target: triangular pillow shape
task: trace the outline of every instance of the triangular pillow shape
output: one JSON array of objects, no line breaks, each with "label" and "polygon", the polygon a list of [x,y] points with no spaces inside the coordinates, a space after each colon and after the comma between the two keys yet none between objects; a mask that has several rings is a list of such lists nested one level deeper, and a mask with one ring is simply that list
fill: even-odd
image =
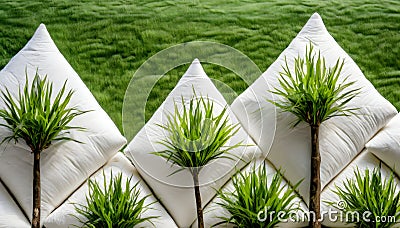
[{"label": "triangular pillow shape", "polygon": [[21,228],[25,227],[27,228],[31,227],[28,220],[27,219],[7,191],[1,182],[0,183],[0,228]]},{"label": "triangular pillow shape", "polygon": [[[131,159],[141,175],[155,193],[174,219],[179,227],[187,227],[191,225],[196,218],[195,197],[193,187],[193,182],[191,174],[186,170],[170,175],[179,168],[172,165],[164,159],[152,153],[164,150],[166,148],[158,142],[166,138],[167,133],[157,124],[166,124],[166,114],[174,112],[174,101],[180,108],[182,105],[182,98],[187,102],[192,99],[195,91],[197,97],[201,96],[206,97],[213,101],[216,112],[220,112],[227,104],[223,97],[208,77],[201,66],[200,62],[196,58],[181,79],[152,117],[129,144],[126,153]],[[234,171],[241,168],[247,162],[257,153],[258,149],[244,130],[240,128],[228,144],[233,145],[241,141],[244,145],[252,145],[250,146],[244,146],[234,149],[231,154],[242,158],[243,162],[236,158],[231,160],[223,158],[216,160],[202,169],[199,176],[201,189],[202,202],[204,206],[216,195],[216,190],[223,185]],[[227,106],[230,122],[237,125],[238,121]]]},{"label": "triangular pillow shape", "polygon": [[[150,195],[145,201],[145,205],[151,204],[148,209],[143,214],[144,217],[158,217],[151,220],[152,224],[148,222],[141,224],[141,227],[153,227],[177,228],[176,224],[157,200],[141,178],[136,169],[126,157],[121,153],[117,153],[114,157],[109,160],[105,166],[90,177],[91,180],[96,181],[102,186],[104,181],[103,172],[106,177],[107,182],[110,180],[111,176],[116,177],[120,172],[122,175],[123,187],[124,189],[126,178],[131,178],[131,188],[137,183],[137,187],[140,191],[139,199],[140,198]],[[82,225],[77,218],[83,221],[86,221],[84,217],[76,212],[74,205],[86,205],[86,197],[89,192],[88,182],[85,182],[82,186],[69,197],[67,201],[49,215],[44,224],[46,228],[66,228],[75,226],[78,227],[82,226]]]},{"label": "triangular pillow shape", "polygon": [[[344,188],[343,184],[346,179],[351,179],[355,181],[354,171],[358,169],[363,177],[367,168],[371,172],[376,168],[380,168],[382,174],[382,178],[388,179],[392,170],[384,164],[375,156],[367,149],[364,149],[351,163],[322,190],[321,197],[321,211],[327,212],[325,213],[323,218],[322,225],[329,227],[355,227],[350,224],[346,224],[346,213],[341,212],[337,207],[342,208],[346,207],[348,202],[343,201],[332,191],[336,191],[336,187]],[[396,187],[395,191],[398,192],[400,191],[400,183],[399,179],[395,177],[394,180]],[[359,219],[363,219],[363,215],[364,214],[359,214]],[[367,220],[369,215],[367,212],[364,216]],[[348,214],[347,218],[351,219],[352,214]],[[329,202],[335,203],[333,206],[328,203]],[[342,213],[343,218],[339,217]],[[357,218],[355,214],[354,216],[355,220]],[[388,217],[384,219],[390,219]]]},{"label": "triangular pillow shape", "polygon": [[[275,62],[244,92],[233,102],[232,109],[240,121],[249,124],[244,125],[249,134],[257,143],[268,158],[275,166],[284,169],[286,178],[294,184],[299,180],[305,178],[300,187],[299,191],[307,204],[309,196],[311,144],[310,129],[307,124],[301,124],[293,128],[293,124],[296,120],[294,115],[277,110],[267,99],[274,99],[270,91],[274,88],[281,88],[277,80],[287,57],[290,70],[294,68],[294,57],[301,57],[305,55],[306,46],[312,43],[317,51],[326,59],[326,63],[330,66],[334,65],[338,58],[344,59],[344,66],[339,81],[349,76],[348,81],[355,81],[354,85],[347,89],[361,88],[359,95],[348,104],[348,108],[359,108],[357,116],[343,117],[335,117],[323,123],[320,129],[321,175],[322,187],[336,175],[364,148],[365,143],[397,113],[396,109],[385,99],[379,93],[365,77],[359,68],[351,58],[336,42],[326,29],[320,16],[316,12],[290,44],[281,54]],[[275,123],[276,127],[274,132]]]},{"label": "triangular pillow shape", "polygon": [[393,118],[391,119],[387,125],[366,144],[366,148],[370,151],[396,172],[400,177],[400,118],[400,114],[398,114]]},{"label": "triangular pillow shape", "polygon": [[[220,224],[224,220],[220,219],[225,217],[225,218],[230,216],[229,212],[217,203],[221,203],[221,198],[217,195],[204,209],[204,222],[205,227],[216,227],[220,228],[231,227],[225,223]],[[291,202],[295,204],[294,207],[299,207],[303,211],[298,211],[297,221],[293,221],[297,218],[295,216],[293,219],[289,219],[285,222],[282,218],[282,222],[278,227],[306,227],[308,224],[305,219],[308,211],[307,207],[304,203],[300,197],[296,196]],[[267,161],[262,158],[257,158],[241,170],[241,173],[247,174],[253,171],[254,166],[256,167],[256,171],[258,171],[260,167],[265,166],[267,173],[268,177],[268,181],[271,181],[273,177],[277,172],[274,166]],[[232,179],[231,179],[221,188],[223,192],[232,192],[235,190]],[[280,186],[286,185],[285,189],[292,188],[286,183],[284,179]],[[198,226],[197,220],[190,226],[193,228],[197,228]],[[259,218],[264,219],[264,213],[261,213]],[[214,226],[219,223],[220,225]]]},{"label": "triangular pillow shape", "polygon": [[[71,131],[69,136],[83,143],[69,142],[57,142],[41,153],[41,183],[42,201],[41,222],[78,187],[92,174],[102,166],[127,142],[110,118],[99,105],[88,89],[57,48],[46,29],[45,25],[41,24],[31,39],[22,50],[15,55],[0,73],[0,90],[8,89],[12,95],[17,96],[19,88],[24,88],[26,71],[31,82],[36,71],[41,75],[47,75],[48,80],[52,82],[54,94],[58,91],[67,79],[67,88],[75,91],[69,104],[81,110],[93,110],[76,118],[69,125],[85,128],[85,131]],[[23,140],[21,140],[16,144],[12,142],[2,144],[0,159],[0,177],[15,196],[21,206],[30,218],[32,214],[32,172],[33,156]],[[1,137],[11,134],[6,128],[0,128]],[[0,98],[0,108],[4,108],[4,103]]]}]

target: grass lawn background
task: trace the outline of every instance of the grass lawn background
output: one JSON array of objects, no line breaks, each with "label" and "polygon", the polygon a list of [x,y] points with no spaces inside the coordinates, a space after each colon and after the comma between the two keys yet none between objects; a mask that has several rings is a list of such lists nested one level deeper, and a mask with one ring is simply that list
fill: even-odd
[{"label": "grass lawn background", "polygon": [[[52,37],[59,49],[83,80],[122,132],[121,112],[125,90],[134,73],[144,61],[158,52],[173,45],[193,41],[213,41],[233,47],[250,57],[264,72],[287,46],[314,12],[318,12],[323,19],[328,30],[345,51],[350,55],[381,94],[399,109],[400,105],[400,1],[394,0],[379,1],[357,0],[311,1],[278,0],[274,1],[236,0],[218,0],[162,1],[140,0],[111,1],[89,0],[77,2],[71,0],[43,1],[0,0],[0,69],[26,44],[40,23],[45,23]],[[165,75],[153,90],[146,108],[147,120],[159,106],[185,71],[187,66],[181,66]],[[239,94],[248,87],[240,78],[225,68],[208,64],[204,64],[205,71],[210,77],[225,83]]]}]

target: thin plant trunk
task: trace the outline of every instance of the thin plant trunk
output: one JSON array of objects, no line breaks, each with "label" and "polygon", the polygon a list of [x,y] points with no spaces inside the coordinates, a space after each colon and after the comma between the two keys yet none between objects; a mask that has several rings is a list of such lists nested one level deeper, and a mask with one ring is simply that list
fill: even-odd
[{"label": "thin plant trunk", "polygon": [[321,160],[319,148],[319,124],[317,125],[311,125],[311,143],[312,147],[311,162],[311,171],[310,194],[310,199],[309,204],[310,216],[309,227],[316,228],[321,228],[320,217],[320,195],[321,191],[320,174],[320,166]]},{"label": "thin plant trunk", "polygon": [[39,150],[35,150],[33,151],[34,155],[33,176],[33,202],[32,223],[32,228],[40,228],[40,224],[41,198],[41,191],[40,170],[40,152]]},{"label": "thin plant trunk", "polygon": [[198,224],[198,228],[204,228],[203,213],[202,205],[201,200],[200,190],[199,181],[198,175],[199,173],[198,169],[194,169],[193,172],[193,177],[195,193],[196,202],[197,212]]}]

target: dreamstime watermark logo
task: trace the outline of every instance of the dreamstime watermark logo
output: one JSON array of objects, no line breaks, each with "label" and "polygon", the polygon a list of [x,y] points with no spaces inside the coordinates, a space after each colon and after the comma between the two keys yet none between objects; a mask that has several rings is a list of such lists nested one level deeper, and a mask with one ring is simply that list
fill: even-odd
[{"label": "dreamstime watermark logo", "polygon": [[[352,223],[357,223],[363,221],[367,223],[374,222],[380,222],[384,223],[389,222],[396,222],[396,216],[373,216],[373,213],[369,211],[359,212],[345,209],[348,207],[347,202],[340,200],[326,211],[321,211],[321,218],[318,220],[321,222],[327,219],[331,222]],[[309,222],[311,218],[315,219],[317,217],[315,212],[311,211],[293,210],[288,212],[284,211],[278,211],[269,210],[269,208],[265,208],[264,210],[258,212],[257,218],[260,222],[264,222],[271,221],[276,219],[280,222],[285,223],[291,222],[296,223]]]},{"label": "dreamstime watermark logo", "polygon": [[[140,133],[135,145],[140,146],[132,155],[135,164],[150,177],[165,184],[181,187],[193,187],[192,177],[178,172],[173,176],[169,175],[180,168],[165,162],[165,167],[157,161],[158,157],[151,153],[165,149],[158,141],[165,139],[168,132],[156,126],[163,123],[174,110],[174,102],[164,102],[153,116],[155,120],[145,126],[146,106],[153,103],[149,102],[150,94],[161,78],[170,71],[180,66],[192,63],[197,64],[193,59],[199,59],[202,64],[208,64],[220,66],[232,72],[244,82],[248,88],[262,73],[255,63],[243,53],[227,45],[211,42],[196,41],[181,44],[162,50],[144,62],[134,74],[127,88],[124,99],[122,117],[124,134],[129,142]],[[197,96],[206,96],[213,102],[216,109],[221,110],[232,102],[238,95],[235,90],[222,80],[211,79],[213,75],[209,75],[212,82],[200,91],[196,91]],[[178,81],[180,88],[184,90],[185,100],[181,102],[182,91],[172,91],[174,99],[180,108],[195,97],[189,96],[192,88],[198,86],[197,76]],[[235,168],[240,159],[229,167],[224,163],[224,171],[219,168],[202,169],[203,175],[208,177],[201,180],[200,185],[210,184],[225,176]],[[247,109],[243,109],[241,120],[242,125],[249,126],[250,116],[263,121],[262,107],[257,107],[257,112],[249,113]],[[262,123],[258,130],[267,132],[272,136],[262,140],[265,145],[272,144],[275,128],[275,123],[270,123],[267,129],[262,129]],[[246,146],[240,149],[240,154],[235,154],[239,159],[251,152],[251,147]],[[146,151],[147,155],[143,156],[137,151]],[[265,98],[255,97],[254,99],[261,99],[265,102]],[[263,134],[259,133],[260,139],[254,139],[260,141]],[[272,88],[265,88],[266,92]],[[228,104],[221,98],[221,94]],[[195,69],[193,73],[199,73]]]}]

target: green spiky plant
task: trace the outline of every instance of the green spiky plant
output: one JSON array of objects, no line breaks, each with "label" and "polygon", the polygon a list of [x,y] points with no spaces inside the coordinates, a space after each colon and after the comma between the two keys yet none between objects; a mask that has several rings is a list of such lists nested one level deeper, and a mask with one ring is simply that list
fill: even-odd
[{"label": "green spiky plant", "polygon": [[363,176],[358,168],[354,170],[354,174],[355,178],[346,178],[342,187],[335,186],[334,194],[337,194],[342,202],[346,202],[346,206],[337,205],[337,202],[327,202],[331,205],[342,211],[344,215],[348,214],[353,215],[355,213],[359,216],[347,216],[347,223],[353,223],[358,227],[381,228],[387,228],[392,227],[397,224],[400,218],[400,193],[396,191],[396,185],[394,181],[394,175],[392,171],[388,179],[387,179],[382,176],[381,167],[376,167],[372,172],[368,169],[365,170]]},{"label": "green spiky plant", "polygon": [[5,109],[0,110],[0,116],[5,122],[0,125],[10,130],[10,135],[4,138],[1,143],[12,141],[16,143],[21,139],[28,145],[34,155],[33,170],[33,199],[32,222],[32,228],[38,228],[40,225],[41,191],[40,170],[40,156],[42,151],[46,149],[53,143],[57,141],[78,141],[67,136],[67,132],[72,129],[83,130],[83,128],[69,126],[69,123],[76,117],[86,112],[73,108],[67,106],[73,94],[72,90],[66,92],[66,81],[61,89],[52,101],[53,87],[52,83],[48,82],[46,76],[42,79],[36,71],[31,87],[29,85],[28,76],[26,72],[26,82],[23,90],[19,90],[18,96],[15,100],[7,88],[1,92],[2,98],[5,105]]},{"label": "green spiky plant", "polygon": [[203,211],[201,200],[199,180],[199,174],[203,167],[212,161],[219,158],[233,158],[229,156],[229,151],[241,145],[239,143],[229,146],[225,145],[238,130],[238,126],[230,124],[226,113],[227,109],[225,108],[217,115],[214,114],[214,105],[212,101],[207,98],[194,96],[190,100],[188,107],[186,107],[184,99],[182,96],[183,111],[179,112],[178,107],[175,102],[174,109],[174,113],[170,113],[167,117],[167,122],[163,125],[158,125],[165,130],[168,134],[164,140],[160,141],[166,148],[166,150],[154,153],[164,158],[169,162],[182,167],[172,174],[185,169],[189,170],[193,178],[195,194],[198,222],[198,228],[204,228]]},{"label": "green spiky plant", "polygon": [[325,121],[336,116],[347,116],[353,114],[356,109],[347,108],[346,106],[359,92],[359,88],[354,89],[350,88],[355,82],[346,82],[348,77],[344,78],[342,82],[338,80],[345,61],[338,59],[336,63],[333,67],[327,67],[325,63],[325,59],[321,57],[320,53],[314,55],[312,43],[306,49],[306,54],[304,59],[300,57],[295,58],[293,74],[289,67],[286,58],[279,80],[280,88],[275,88],[271,92],[279,97],[277,100],[268,100],[283,111],[292,113],[297,117],[297,121],[294,125],[294,127],[301,122],[305,122],[311,127],[311,173],[310,194],[309,209],[315,213],[315,216],[311,215],[309,227],[321,227],[320,220],[320,194],[321,190],[320,175],[320,164],[321,160],[319,148],[319,127]]},{"label": "green spiky plant", "polygon": [[[214,225],[215,226],[222,224],[233,224],[237,227],[246,228],[244,227],[265,228],[274,227],[282,221],[286,219],[291,219],[290,215],[295,213],[301,209],[298,204],[294,202],[296,196],[295,191],[300,183],[299,181],[292,189],[286,184],[282,184],[283,180],[282,176],[280,172],[275,173],[269,184],[267,170],[264,163],[258,170],[253,165],[252,171],[247,174],[240,172],[232,178],[233,188],[233,192],[225,192],[221,190],[218,191],[218,197],[222,200],[216,203],[229,212],[230,216],[222,217],[218,217],[223,221]],[[277,216],[279,211],[283,216]]]},{"label": "green spiky plant", "polygon": [[83,220],[75,216],[83,226],[80,227],[95,228],[112,228],[116,227],[121,228],[130,228],[143,223],[147,221],[151,223],[151,220],[159,217],[155,216],[143,216],[143,213],[149,209],[152,203],[145,205],[145,201],[149,196],[140,197],[140,190],[138,186],[139,182],[138,182],[131,188],[132,176],[126,178],[125,189],[123,186],[122,173],[117,174],[114,178],[111,171],[111,176],[107,185],[107,179],[103,171],[103,183],[102,187],[97,181],[88,180],[89,189],[89,193],[86,197],[86,205],[80,204],[74,204],[76,211],[86,219]]}]

